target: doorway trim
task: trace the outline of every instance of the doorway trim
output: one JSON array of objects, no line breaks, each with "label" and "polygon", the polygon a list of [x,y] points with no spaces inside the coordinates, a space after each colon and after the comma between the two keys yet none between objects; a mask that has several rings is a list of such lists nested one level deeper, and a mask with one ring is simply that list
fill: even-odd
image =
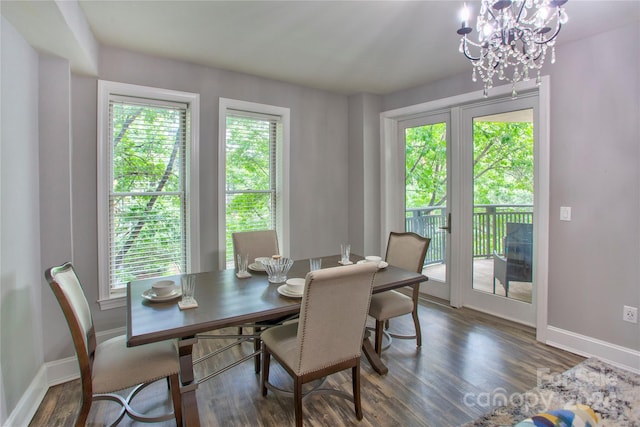
[{"label": "doorway trim", "polygon": [[[403,225],[404,216],[401,192],[397,191],[397,186],[404,178],[404,172],[398,167],[397,154],[402,148],[398,132],[398,121],[438,110],[451,109],[452,116],[459,114],[458,107],[471,103],[485,101],[482,90],[467,93],[387,111],[380,113],[380,135],[381,241],[380,247],[385,247],[385,237],[393,230]],[[534,256],[536,260],[536,284],[538,288],[538,296],[536,316],[536,334],[539,341],[545,342],[548,318],[548,291],[549,217],[550,195],[549,191],[550,173],[549,145],[550,131],[550,76],[543,76],[540,87],[532,80],[519,84],[517,89],[521,92],[537,90],[539,102],[539,136],[538,159],[535,170],[535,183],[540,200],[536,200],[534,214],[536,218]],[[450,304],[456,308],[463,305],[459,275],[453,270],[451,277]],[[511,85],[493,87],[491,99],[508,96],[512,89]],[[459,126],[452,126],[452,138],[459,138]],[[460,202],[452,200],[452,209]],[[459,164],[451,167],[458,168]]]}]

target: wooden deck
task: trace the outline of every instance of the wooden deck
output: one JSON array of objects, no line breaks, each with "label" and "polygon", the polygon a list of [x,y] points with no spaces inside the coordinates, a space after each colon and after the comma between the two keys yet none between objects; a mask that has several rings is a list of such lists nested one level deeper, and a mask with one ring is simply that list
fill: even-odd
[{"label": "wooden deck", "polygon": [[[473,267],[474,275],[474,289],[489,293],[493,293],[493,259],[475,259]],[[512,281],[510,284],[509,298],[511,298],[531,303],[532,299],[532,283],[516,282]],[[430,278],[444,280],[445,272],[445,267],[441,264],[435,264],[424,269],[422,273]],[[496,295],[505,296],[505,290],[501,283],[497,280],[496,285]]]}]

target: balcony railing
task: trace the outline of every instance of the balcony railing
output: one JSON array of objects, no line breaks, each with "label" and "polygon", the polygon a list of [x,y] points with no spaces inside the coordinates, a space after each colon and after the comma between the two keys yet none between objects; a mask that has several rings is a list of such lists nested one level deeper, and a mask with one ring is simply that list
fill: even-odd
[{"label": "balcony railing", "polygon": [[[533,223],[533,205],[514,204],[506,205],[475,205],[473,216],[473,258],[487,258],[492,256],[494,250],[501,254],[504,253],[503,240],[506,233],[506,226],[507,222],[524,223]],[[444,262],[445,256],[445,231],[440,228],[446,226],[446,210],[444,206],[433,206],[429,207],[410,209],[406,210],[405,226],[407,231],[411,231],[423,236],[430,237],[431,241],[425,261],[426,265]]]}]

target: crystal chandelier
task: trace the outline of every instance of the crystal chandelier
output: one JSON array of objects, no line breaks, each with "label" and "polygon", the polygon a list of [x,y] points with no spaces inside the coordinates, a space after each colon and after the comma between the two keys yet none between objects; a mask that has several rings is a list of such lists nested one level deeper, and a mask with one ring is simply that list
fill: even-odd
[{"label": "crystal chandelier", "polygon": [[493,86],[494,77],[512,82],[512,97],[516,98],[515,84],[522,80],[529,80],[529,69],[537,71],[537,85],[541,82],[540,74],[549,46],[551,50],[551,63],[555,63],[555,46],[556,38],[568,18],[563,6],[568,0],[482,0],[476,24],[477,42],[469,37],[473,30],[469,25],[470,12],[465,3],[461,14],[462,26],[456,31],[461,37],[460,50],[471,62],[473,66],[472,81],[477,81],[478,75],[484,83],[484,97],[488,96],[488,92]]}]

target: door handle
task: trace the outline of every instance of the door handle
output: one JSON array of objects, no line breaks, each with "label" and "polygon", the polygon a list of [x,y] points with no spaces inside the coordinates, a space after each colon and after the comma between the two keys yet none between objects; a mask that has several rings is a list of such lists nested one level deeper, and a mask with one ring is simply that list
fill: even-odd
[{"label": "door handle", "polygon": [[447,221],[446,226],[443,226],[439,227],[439,229],[446,230],[450,235],[451,231],[451,213],[448,213],[447,217]]}]

